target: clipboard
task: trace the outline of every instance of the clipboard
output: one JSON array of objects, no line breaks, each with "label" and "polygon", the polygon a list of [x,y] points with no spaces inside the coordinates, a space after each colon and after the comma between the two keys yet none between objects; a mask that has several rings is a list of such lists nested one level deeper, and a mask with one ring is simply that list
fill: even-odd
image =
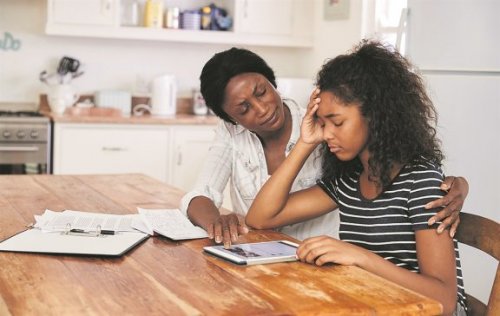
[{"label": "clipboard", "polygon": [[21,232],[0,242],[0,251],[13,252],[39,253],[54,254],[79,255],[104,256],[111,256],[116,257],[121,256],[149,237],[149,235],[139,232],[121,232],[111,235],[96,234],[94,235],[70,234],[63,232],[44,232],[36,228],[32,228]]}]

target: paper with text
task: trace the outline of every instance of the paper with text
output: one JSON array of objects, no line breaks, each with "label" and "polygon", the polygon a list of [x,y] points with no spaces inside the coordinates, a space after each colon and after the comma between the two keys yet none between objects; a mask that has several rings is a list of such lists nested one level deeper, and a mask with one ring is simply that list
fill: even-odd
[{"label": "paper with text", "polygon": [[[182,214],[180,210],[176,209],[148,209],[138,208],[138,212],[141,218],[148,229],[147,233],[155,232],[162,235],[175,240],[180,240],[204,238],[208,237],[207,232],[203,229],[192,224],[187,217]],[[138,227],[133,223],[134,228],[144,231]]]},{"label": "paper with text", "polygon": [[102,230],[110,230],[118,232],[137,232],[132,226],[132,222],[134,218],[140,216],[137,214],[131,214],[123,215],[109,214],[85,212],[68,210],[61,212],[55,212],[47,209],[44,214],[40,216],[35,216],[36,222],[34,227],[39,228],[43,231],[53,232],[56,231],[65,231],[69,227],[72,229],[80,229],[86,231],[96,231],[98,224]]}]

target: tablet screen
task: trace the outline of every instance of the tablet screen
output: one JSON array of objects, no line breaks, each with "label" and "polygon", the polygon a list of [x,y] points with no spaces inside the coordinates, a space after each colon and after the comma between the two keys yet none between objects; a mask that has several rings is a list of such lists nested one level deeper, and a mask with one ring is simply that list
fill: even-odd
[{"label": "tablet screen", "polygon": [[287,244],[280,242],[262,242],[264,243],[246,244],[234,245],[227,249],[223,249],[239,256],[246,258],[264,257],[279,256],[284,256],[295,255],[297,248]]},{"label": "tablet screen", "polygon": [[295,259],[297,249],[297,245],[293,243],[285,241],[269,241],[271,242],[249,243],[232,245],[230,248],[226,249],[222,246],[217,246],[205,247],[205,250],[212,253],[238,263],[247,263],[256,262],[254,263],[265,261],[272,259],[277,259],[271,261],[281,261],[280,258],[284,261],[290,261],[286,259]]}]

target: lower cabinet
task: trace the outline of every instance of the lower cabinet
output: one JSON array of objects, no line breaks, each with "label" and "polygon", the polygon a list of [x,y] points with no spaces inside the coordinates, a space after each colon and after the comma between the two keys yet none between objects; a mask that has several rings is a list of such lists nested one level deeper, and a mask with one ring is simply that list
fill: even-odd
[{"label": "lower cabinet", "polygon": [[213,131],[214,127],[207,128],[206,126],[191,126],[177,126],[171,129],[171,143],[171,161],[170,166],[171,184],[186,191],[191,190],[200,172],[210,147],[215,135]]},{"label": "lower cabinet", "polygon": [[103,174],[126,173],[142,173],[185,190],[192,188],[214,136],[212,125],[148,125],[126,124],[100,124],[54,123],[53,163],[53,174]]}]

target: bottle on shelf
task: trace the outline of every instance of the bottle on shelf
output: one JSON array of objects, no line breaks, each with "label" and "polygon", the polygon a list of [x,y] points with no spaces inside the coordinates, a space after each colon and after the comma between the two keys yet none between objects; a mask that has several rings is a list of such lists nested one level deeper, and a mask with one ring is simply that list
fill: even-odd
[{"label": "bottle on shelf", "polygon": [[147,0],[145,4],[144,11],[144,26],[154,28],[162,28],[163,24],[163,0]]},{"label": "bottle on shelf", "polygon": [[122,0],[121,5],[121,17],[120,24],[124,26],[139,26],[139,4],[137,0]]}]

